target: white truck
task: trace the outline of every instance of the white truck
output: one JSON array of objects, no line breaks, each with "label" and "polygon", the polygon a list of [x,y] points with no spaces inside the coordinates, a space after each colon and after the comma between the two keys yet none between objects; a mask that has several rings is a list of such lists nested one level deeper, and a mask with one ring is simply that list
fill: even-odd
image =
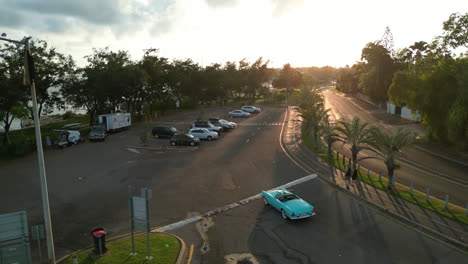
[{"label": "white truck", "polygon": [[125,129],[131,126],[131,114],[129,113],[114,113],[110,114],[98,115],[98,122],[104,126],[106,132],[110,132]]}]

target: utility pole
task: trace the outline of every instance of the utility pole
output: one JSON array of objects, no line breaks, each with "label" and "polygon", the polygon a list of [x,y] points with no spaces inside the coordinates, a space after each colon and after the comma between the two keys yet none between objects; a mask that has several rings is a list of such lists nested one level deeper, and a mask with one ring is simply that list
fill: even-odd
[{"label": "utility pole", "polygon": [[3,33],[0,38],[2,40],[17,44],[25,45],[25,53],[24,70],[25,72],[23,80],[25,85],[30,85],[33,108],[33,114],[35,127],[35,131],[39,168],[39,173],[40,177],[43,208],[45,225],[45,229],[48,253],[48,264],[56,264],[55,256],[50,212],[47,183],[45,168],[41,135],[39,116],[38,114],[35,84],[35,79],[34,66],[30,50],[29,41],[30,37],[26,37],[23,41],[18,41],[7,39],[5,33]]}]

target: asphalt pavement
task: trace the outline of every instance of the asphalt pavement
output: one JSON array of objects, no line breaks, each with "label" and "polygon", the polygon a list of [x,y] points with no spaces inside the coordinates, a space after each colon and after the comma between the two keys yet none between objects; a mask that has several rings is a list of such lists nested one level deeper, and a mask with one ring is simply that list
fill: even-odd
[{"label": "asphalt pavement", "polygon": [[[464,162],[440,155],[435,155],[417,146],[403,149],[404,156],[398,161],[400,168],[395,171],[396,181],[406,185],[414,184],[414,188],[424,192],[429,188],[432,195],[442,199],[448,194],[451,203],[464,207],[468,204],[468,164]],[[390,132],[395,131],[399,128],[404,128],[415,131],[422,134],[424,130],[421,125],[409,122],[403,123],[390,117],[384,110],[359,105],[345,95],[335,93],[329,90],[322,91],[326,101],[326,107],[331,109],[332,118],[336,120],[342,118],[351,119],[357,116],[363,121],[379,126]],[[364,167],[368,168],[377,173],[381,171],[383,175],[386,175],[386,167],[381,160],[371,159],[367,159],[360,162]],[[351,158],[349,148],[340,143],[336,143],[333,148]],[[363,151],[359,157],[364,157],[375,156],[372,152]]]},{"label": "asphalt pavement", "polygon": [[[129,232],[128,185],[138,190],[143,187],[151,188],[154,192],[150,207],[152,227],[157,228],[205,213],[294,180],[307,175],[285,153],[280,144],[280,137],[285,119],[285,109],[280,107],[264,107],[263,112],[246,119],[235,119],[240,127],[221,135],[220,140],[209,142],[203,141],[199,148],[179,148],[163,151],[157,146],[168,145],[168,139],[149,139],[146,143],[140,140],[143,131],[148,131],[154,124],[138,124],[128,130],[110,135],[105,142],[87,143],[62,150],[50,150],[45,153],[54,236],[57,258],[91,244],[90,231],[97,227],[105,227],[110,238]],[[298,194],[318,208],[318,216],[300,221],[284,221],[279,213],[256,200],[233,209],[171,231],[181,235],[190,250],[193,243],[191,263],[224,263],[228,255],[244,253],[264,263],[339,263],[343,262],[394,263],[463,263],[466,255],[387,218],[376,211],[367,207],[317,180],[313,180],[293,188]],[[0,213],[27,210],[30,225],[42,222],[42,207],[35,154],[8,163],[0,168],[0,198],[9,202],[0,204]],[[176,113],[160,118],[158,122],[169,124],[181,129],[186,129],[189,123],[198,117],[225,116],[227,108]]]}]

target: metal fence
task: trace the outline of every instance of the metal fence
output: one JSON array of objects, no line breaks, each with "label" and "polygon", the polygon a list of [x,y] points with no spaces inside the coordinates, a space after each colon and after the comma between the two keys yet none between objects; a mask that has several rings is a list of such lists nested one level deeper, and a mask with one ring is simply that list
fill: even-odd
[{"label": "metal fence", "polygon": [[[396,181],[398,180],[397,175],[394,175],[392,181],[393,179],[393,184],[399,184],[408,188],[408,193],[412,195],[418,191],[423,194],[425,194],[425,201],[428,202],[433,198],[440,200],[444,202],[444,208],[448,209],[450,202],[450,195],[448,194],[443,195],[442,197],[431,193],[431,187],[426,187],[415,189],[415,186],[413,182],[410,182],[409,186],[406,184]],[[358,163],[357,168],[359,178],[368,177],[369,181],[374,178],[377,179],[380,184],[388,183],[389,179],[387,174],[386,176],[383,171],[375,172],[370,169],[365,167]],[[352,160],[336,150],[333,158],[338,161],[338,166],[340,170],[345,170],[346,165],[352,165]],[[468,216],[468,202],[466,202],[465,209],[465,215]],[[374,185],[372,180],[370,184]]]}]

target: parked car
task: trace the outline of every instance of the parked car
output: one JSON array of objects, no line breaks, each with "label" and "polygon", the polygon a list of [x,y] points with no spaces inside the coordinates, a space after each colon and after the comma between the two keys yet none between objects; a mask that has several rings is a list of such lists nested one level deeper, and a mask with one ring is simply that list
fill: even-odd
[{"label": "parked car", "polygon": [[276,209],[281,212],[283,219],[298,219],[305,218],[316,215],[316,209],[311,205],[296,195],[289,191],[283,188],[279,188],[279,189],[266,192],[267,191],[262,191],[263,198],[266,205],[270,205]]},{"label": "parked car", "polygon": [[104,141],[107,134],[106,133],[105,128],[102,124],[92,125],[91,127],[89,135],[89,140],[92,141],[98,141],[96,140]]},{"label": "parked car", "polygon": [[191,130],[190,128],[189,134],[190,134],[201,139],[205,139],[211,141],[211,140],[218,139],[218,133],[213,131],[211,131],[205,128],[192,128]]},{"label": "parked car", "polygon": [[234,110],[230,112],[229,111],[229,115],[232,117],[249,117],[250,115],[250,113],[242,111],[243,110]]},{"label": "parked car", "polygon": [[80,133],[79,131],[69,130],[53,130],[53,132],[56,136],[58,141],[54,141],[54,144],[59,148],[64,148],[78,143],[84,139],[80,137]]},{"label": "parked car", "polygon": [[217,118],[209,118],[209,121],[215,126],[220,126],[224,128],[225,129],[230,129],[238,127],[236,126],[238,125],[234,122],[231,122],[223,119]]},{"label": "parked car", "polygon": [[164,137],[169,138],[171,137],[178,132],[176,128],[172,127],[164,126],[156,126],[152,129],[152,133],[153,137],[157,138],[161,138]]},{"label": "parked car", "polygon": [[261,109],[257,107],[253,106],[242,106],[241,109],[243,111],[251,113],[257,113],[261,112]]},{"label": "parked car", "polygon": [[223,127],[219,126],[215,126],[211,123],[208,121],[197,121],[193,123],[191,128],[205,128],[211,131],[213,131],[219,133],[223,131],[224,130]]},{"label": "parked car", "polygon": [[170,140],[170,145],[175,146],[180,145],[185,146],[195,146],[200,144],[200,139],[189,134],[185,133],[177,133],[172,136]]}]

